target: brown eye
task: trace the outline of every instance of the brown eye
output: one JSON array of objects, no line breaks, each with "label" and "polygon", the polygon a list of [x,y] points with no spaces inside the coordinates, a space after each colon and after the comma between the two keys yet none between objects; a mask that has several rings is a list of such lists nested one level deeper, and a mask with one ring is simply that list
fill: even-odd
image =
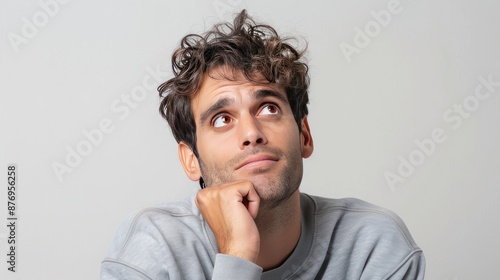
[{"label": "brown eye", "polygon": [[213,124],[214,127],[219,128],[227,125],[231,123],[232,121],[231,117],[227,115],[223,114],[219,115],[214,119]]},{"label": "brown eye", "polygon": [[266,104],[262,109],[260,113],[262,115],[275,115],[279,113],[279,109],[276,105],[270,104]]}]

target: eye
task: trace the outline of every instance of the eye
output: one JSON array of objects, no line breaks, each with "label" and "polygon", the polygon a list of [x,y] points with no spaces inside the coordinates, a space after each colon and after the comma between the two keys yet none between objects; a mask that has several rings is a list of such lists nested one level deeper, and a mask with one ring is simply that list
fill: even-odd
[{"label": "eye", "polygon": [[279,113],[280,112],[279,107],[273,104],[265,104],[267,105],[263,106],[259,114],[262,115],[275,115]]},{"label": "eye", "polygon": [[216,128],[224,127],[232,122],[232,118],[229,116],[225,114],[220,114],[216,116],[213,121],[213,126]]}]

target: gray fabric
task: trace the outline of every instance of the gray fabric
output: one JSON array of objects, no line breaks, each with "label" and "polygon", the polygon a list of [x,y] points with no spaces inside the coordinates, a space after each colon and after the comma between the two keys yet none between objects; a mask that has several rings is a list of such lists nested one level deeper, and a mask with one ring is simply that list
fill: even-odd
[{"label": "gray fabric", "polygon": [[181,202],[167,203],[140,211],[127,219],[119,229],[107,256],[102,263],[101,272],[101,279],[236,279],[365,279],[369,280],[388,279],[424,279],[425,261],[421,249],[416,245],[403,222],[392,212],[357,199],[329,199],[301,194],[302,222],[302,231],[300,239],[294,251],[284,264],[273,270],[262,272],[261,268],[253,263],[233,256],[219,254],[214,236],[195,205],[193,195]]}]

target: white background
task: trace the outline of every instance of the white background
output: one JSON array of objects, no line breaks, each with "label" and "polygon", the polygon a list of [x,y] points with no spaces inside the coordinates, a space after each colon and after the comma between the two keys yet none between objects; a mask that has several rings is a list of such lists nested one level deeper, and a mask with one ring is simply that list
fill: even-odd
[{"label": "white background", "polygon": [[[308,55],[312,82],[310,90],[310,123],[315,143],[314,155],[306,161],[302,191],[329,197],[357,197],[393,210],[403,218],[427,258],[427,279],[498,279],[500,267],[497,263],[500,249],[500,191],[499,187],[500,149],[500,86],[493,87],[493,93],[474,104],[474,93],[481,77],[500,82],[500,30],[500,1],[447,1],[402,0],[386,26],[375,25],[372,13],[387,9],[388,1],[248,1],[230,0],[208,1],[71,1],[51,6],[49,16],[37,1],[0,0],[0,53],[0,166],[1,170],[0,217],[5,225],[7,216],[7,165],[13,163],[18,166],[17,211],[17,273],[8,272],[6,260],[8,230],[0,226],[0,279],[98,279],[101,261],[119,223],[131,212],[156,203],[180,199],[198,189],[197,183],[188,180],[178,163],[176,144],[165,121],[158,114],[158,98],[155,89],[148,90],[143,100],[126,105],[122,99],[131,96],[149,75],[147,68],[163,70],[165,80],[170,77],[170,55],[184,34],[206,30],[215,21],[231,18],[231,14],[245,8],[257,19],[270,24],[284,34],[301,36],[309,42]],[[441,129],[447,139],[419,161],[413,173],[391,187],[384,176],[388,171],[397,174],[401,159],[420,153],[415,141],[430,138],[434,129]],[[68,149],[76,150],[88,141],[81,131],[95,131],[106,118],[114,129],[88,150],[86,155],[58,180],[53,167],[54,162],[67,165]],[[347,57],[341,49],[342,42],[356,47],[356,28],[363,30],[368,26],[372,36],[357,52]],[[447,110],[468,101],[467,118]],[[452,121],[442,118],[447,112],[456,119]],[[29,30],[27,22],[35,23],[36,30]]]}]

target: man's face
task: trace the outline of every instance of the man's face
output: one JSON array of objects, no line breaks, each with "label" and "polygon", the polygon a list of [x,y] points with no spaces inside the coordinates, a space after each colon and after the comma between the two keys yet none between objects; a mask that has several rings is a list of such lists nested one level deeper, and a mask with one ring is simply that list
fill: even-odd
[{"label": "man's face", "polygon": [[201,174],[208,187],[238,180],[248,180],[252,182],[262,201],[278,203],[287,198],[298,189],[302,178],[302,156],[308,157],[312,151],[312,140],[310,152],[303,152],[304,133],[310,137],[308,124],[302,126],[305,131],[300,134],[284,90],[273,84],[256,84],[248,81],[241,74],[237,73],[235,81],[224,79],[220,74],[222,70],[210,72],[213,78],[206,74],[199,91],[191,103],[196,125],[197,144]]}]

